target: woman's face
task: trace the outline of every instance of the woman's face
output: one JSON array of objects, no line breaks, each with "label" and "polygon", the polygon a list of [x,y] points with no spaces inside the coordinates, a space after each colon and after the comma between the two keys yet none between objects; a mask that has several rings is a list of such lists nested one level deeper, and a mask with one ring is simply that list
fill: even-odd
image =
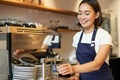
[{"label": "woman's face", "polygon": [[78,15],[78,19],[83,28],[88,28],[96,26],[94,24],[96,17],[97,19],[99,15],[98,12],[96,14],[92,7],[88,4],[86,3],[84,3],[80,5]]}]

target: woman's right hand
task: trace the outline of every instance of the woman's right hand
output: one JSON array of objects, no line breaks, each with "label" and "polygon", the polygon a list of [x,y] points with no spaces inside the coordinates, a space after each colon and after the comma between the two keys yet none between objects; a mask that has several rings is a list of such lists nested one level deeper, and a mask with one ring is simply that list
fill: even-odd
[{"label": "woman's right hand", "polygon": [[80,80],[78,76],[70,76],[72,77],[68,78],[68,80]]}]

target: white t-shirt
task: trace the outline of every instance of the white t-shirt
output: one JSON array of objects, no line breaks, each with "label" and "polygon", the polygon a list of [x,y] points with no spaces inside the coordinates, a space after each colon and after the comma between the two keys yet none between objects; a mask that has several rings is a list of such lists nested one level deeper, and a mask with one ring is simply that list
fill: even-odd
[{"label": "white t-shirt", "polygon": [[[105,44],[109,44],[112,45],[112,39],[110,34],[105,30],[101,28],[98,28],[95,39],[95,49],[96,53],[97,53],[101,45]],[[84,32],[81,42],[82,43],[91,43],[92,34],[93,32],[89,33],[85,34]],[[76,48],[77,48],[80,38],[80,36],[82,32],[81,30],[80,32],[78,32],[74,35],[73,40],[72,46]],[[109,55],[106,60],[107,64],[109,61]]]},{"label": "white t-shirt", "polygon": [[53,36],[54,35],[49,35],[45,37],[47,38],[44,39],[43,44],[45,44],[51,46],[51,43],[59,43],[59,36],[57,35],[56,34],[54,40],[52,40]]}]

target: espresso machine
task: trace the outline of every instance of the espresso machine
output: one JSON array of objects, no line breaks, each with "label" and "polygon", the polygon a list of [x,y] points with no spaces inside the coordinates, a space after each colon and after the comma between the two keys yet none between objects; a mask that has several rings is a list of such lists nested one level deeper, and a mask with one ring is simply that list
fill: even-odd
[{"label": "espresso machine", "polygon": [[[1,27],[0,28],[0,80],[22,80],[19,78],[22,78],[24,80],[50,80],[51,73],[50,68],[51,64],[46,64],[49,63],[56,63],[56,61],[62,61],[62,58],[59,58],[58,60],[58,56],[52,57],[50,58],[46,57],[46,52],[41,52],[40,56],[38,57],[42,59],[40,59],[36,58],[36,55],[32,55],[32,53],[39,53],[39,52],[35,50],[40,49],[44,39],[47,35],[58,35],[60,34],[50,29],[44,28],[30,28],[11,26],[3,26]],[[14,58],[14,51],[16,51],[17,50],[26,50],[28,54],[26,54],[22,56],[22,57],[17,60],[18,59]],[[29,54],[30,52],[31,54],[30,56]]]}]

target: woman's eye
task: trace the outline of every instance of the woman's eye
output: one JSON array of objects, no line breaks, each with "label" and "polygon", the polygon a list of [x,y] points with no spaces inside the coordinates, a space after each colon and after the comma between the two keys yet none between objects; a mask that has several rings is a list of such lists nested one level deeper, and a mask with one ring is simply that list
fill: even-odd
[{"label": "woman's eye", "polygon": [[[90,15],[90,12],[86,12],[83,14],[87,15]],[[82,13],[80,12],[78,12],[78,15],[82,15]]]},{"label": "woman's eye", "polygon": [[84,13],[87,15],[90,15],[90,13],[88,12]]}]

